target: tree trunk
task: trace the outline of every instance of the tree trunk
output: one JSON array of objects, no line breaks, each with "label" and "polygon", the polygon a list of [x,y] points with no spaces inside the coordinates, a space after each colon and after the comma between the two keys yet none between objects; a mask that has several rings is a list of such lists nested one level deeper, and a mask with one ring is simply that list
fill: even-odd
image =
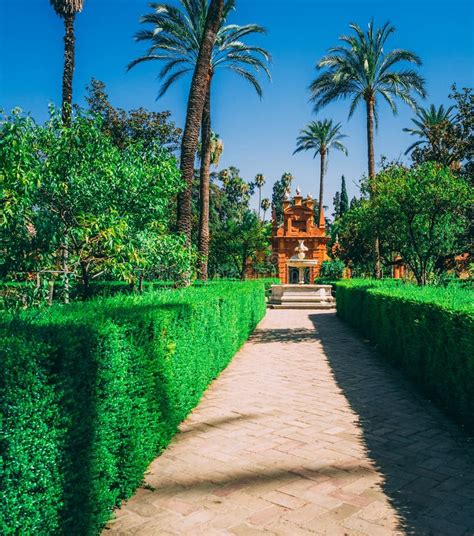
[{"label": "tree trunk", "polygon": [[258,217],[260,221],[261,209],[261,200],[262,186],[257,187],[259,188],[258,212]]},{"label": "tree trunk", "polygon": [[83,299],[86,299],[90,297],[90,279],[87,265],[85,263],[81,263],[82,280],[83,286]]},{"label": "tree trunk", "polygon": [[185,184],[185,190],[179,195],[177,211],[178,219],[178,231],[184,234],[189,245],[191,241],[192,209],[192,186],[196,151],[204,106],[206,98],[211,55],[222,16],[224,0],[211,0],[205,26],[204,32],[192,80],[188,99],[186,119],[181,146],[181,159],[180,166],[182,178]]},{"label": "tree trunk", "polygon": [[50,306],[53,304],[54,292],[54,279],[50,279],[48,282],[48,296],[47,301]]},{"label": "tree trunk", "polygon": [[243,282],[246,278],[247,262],[247,253],[245,249],[244,254],[242,260],[241,272],[240,277]]},{"label": "tree trunk", "polygon": [[318,214],[318,222],[323,210],[324,183],[324,172],[325,168],[326,150],[325,148],[321,148],[320,155],[320,180],[319,191]]},{"label": "tree trunk", "polygon": [[65,126],[69,126],[71,117],[72,96],[73,90],[73,77],[75,61],[75,44],[74,25],[75,15],[65,15],[64,18],[65,29],[64,44],[64,64],[62,90],[62,119]]},{"label": "tree trunk", "polygon": [[[370,192],[373,196],[376,190],[374,144],[374,106],[375,102],[373,97],[366,98],[367,118],[367,135],[368,157],[368,171]],[[377,280],[381,278],[380,246],[379,237],[377,235],[374,240],[374,276]]]},{"label": "tree trunk", "polygon": [[65,236],[64,243],[62,247],[62,267],[64,280],[63,293],[63,300],[65,304],[68,304],[70,300],[70,292],[69,269],[69,264],[68,266],[69,258],[69,252],[67,242],[67,237]]},{"label": "tree trunk", "polygon": [[211,86],[212,74],[209,75],[207,94],[202,118],[201,133],[201,155],[200,178],[200,208],[199,231],[199,241],[198,239],[199,252],[201,256],[199,270],[199,278],[205,282],[208,278],[209,235],[209,212],[210,178],[211,146]]}]

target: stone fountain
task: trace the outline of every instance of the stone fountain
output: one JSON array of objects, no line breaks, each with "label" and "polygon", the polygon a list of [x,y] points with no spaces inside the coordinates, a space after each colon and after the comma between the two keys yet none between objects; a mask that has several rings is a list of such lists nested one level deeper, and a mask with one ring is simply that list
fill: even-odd
[{"label": "stone fountain", "polygon": [[298,268],[299,284],[293,284],[271,285],[271,295],[268,304],[269,308],[282,309],[329,309],[335,307],[335,301],[331,293],[332,289],[331,285],[318,285],[305,283],[305,269],[318,265],[318,260],[314,259],[306,259],[306,253],[308,249],[304,244],[304,240],[300,239],[295,249],[295,253],[287,262],[287,271],[291,268]]}]

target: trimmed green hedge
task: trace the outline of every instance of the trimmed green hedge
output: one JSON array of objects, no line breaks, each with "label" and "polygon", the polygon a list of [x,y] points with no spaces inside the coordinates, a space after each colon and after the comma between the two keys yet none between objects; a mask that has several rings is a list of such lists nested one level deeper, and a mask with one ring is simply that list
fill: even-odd
[{"label": "trimmed green hedge", "polygon": [[197,404],[209,383],[222,371],[265,313],[264,284],[257,282],[223,283],[175,291],[151,292],[141,296],[122,296],[22,313],[19,317],[3,318],[0,324],[0,390],[2,427],[0,435],[0,534],[97,534],[109,518],[113,507],[132,494],[139,484],[148,465],[168,444],[180,423]]},{"label": "trimmed green hedge", "polygon": [[350,280],[337,283],[337,314],[363,335],[378,345],[381,352],[391,364],[399,368],[436,403],[456,420],[474,431],[474,292],[466,290],[454,288],[419,287],[393,282],[378,282],[363,280]]}]

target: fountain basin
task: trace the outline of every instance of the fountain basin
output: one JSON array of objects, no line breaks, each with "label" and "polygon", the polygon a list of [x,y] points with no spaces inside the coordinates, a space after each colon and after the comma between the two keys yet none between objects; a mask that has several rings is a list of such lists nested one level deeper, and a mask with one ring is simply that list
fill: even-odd
[{"label": "fountain basin", "polygon": [[272,285],[270,298],[268,302],[268,307],[276,309],[333,309],[335,306],[335,300],[331,293],[332,289],[331,285],[292,284],[284,284],[282,285]]}]

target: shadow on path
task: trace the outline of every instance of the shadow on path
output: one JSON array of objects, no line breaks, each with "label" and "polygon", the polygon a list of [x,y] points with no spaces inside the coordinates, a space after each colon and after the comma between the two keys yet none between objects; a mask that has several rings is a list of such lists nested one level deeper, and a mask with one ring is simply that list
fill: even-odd
[{"label": "shadow on path", "polygon": [[251,336],[249,339],[250,342],[259,343],[273,343],[273,342],[294,344],[295,340],[299,342],[310,341],[314,341],[315,337],[312,329],[299,328],[295,329],[282,329],[284,328],[276,329],[264,329],[258,328]]},{"label": "shadow on path", "polygon": [[412,535],[474,535],[474,467],[473,446],[460,429],[443,415],[427,400],[421,397],[398,373],[383,362],[368,344],[364,342],[334,314],[310,314],[316,330],[314,337],[321,342],[337,383],[353,409],[359,415],[359,423],[368,454],[384,477],[383,491],[402,519],[403,530]]}]

